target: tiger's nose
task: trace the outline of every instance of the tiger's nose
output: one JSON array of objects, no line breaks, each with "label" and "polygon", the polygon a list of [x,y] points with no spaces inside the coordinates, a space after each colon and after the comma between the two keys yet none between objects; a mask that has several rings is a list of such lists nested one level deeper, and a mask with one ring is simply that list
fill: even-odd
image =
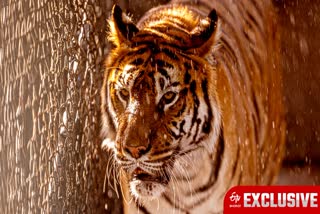
[{"label": "tiger's nose", "polygon": [[137,146],[125,145],[124,147],[124,151],[131,156],[136,159],[140,158],[140,157],[148,152],[151,148],[150,144],[148,145],[141,145]]}]

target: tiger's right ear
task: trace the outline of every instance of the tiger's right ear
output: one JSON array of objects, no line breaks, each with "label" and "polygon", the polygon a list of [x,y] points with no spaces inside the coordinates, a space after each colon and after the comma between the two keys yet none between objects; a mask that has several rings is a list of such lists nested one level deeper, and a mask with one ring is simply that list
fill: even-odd
[{"label": "tiger's right ear", "polygon": [[125,43],[129,44],[132,38],[139,30],[136,26],[127,15],[123,13],[121,8],[117,5],[113,5],[112,13],[111,17],[109,21],[110,29],[110,33],[108,39],[118,48],[121,44]]}]

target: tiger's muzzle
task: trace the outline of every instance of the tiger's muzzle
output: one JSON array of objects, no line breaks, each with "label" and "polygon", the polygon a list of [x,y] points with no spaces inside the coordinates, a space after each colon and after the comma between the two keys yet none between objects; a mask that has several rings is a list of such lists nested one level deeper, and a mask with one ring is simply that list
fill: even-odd
[{"label": "tiger's muzzle", "polygon": [[147,200],[151,200],[160,196],[165,191],[170,180],[170,176],[167,172],[166,167],[161,166],[156,170],[149,170],[143,162],[140,162],[139,166],[136,165],[134,169],[128,170],[126,171],[128,178],[131,194],[137,199]]}]

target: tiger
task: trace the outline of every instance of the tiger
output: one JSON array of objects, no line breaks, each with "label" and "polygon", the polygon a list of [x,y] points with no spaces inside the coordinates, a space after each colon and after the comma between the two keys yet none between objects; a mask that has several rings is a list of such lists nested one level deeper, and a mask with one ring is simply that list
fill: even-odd
[{"label": "tiger", "polygon": [[118,6],[114,4],[109,21],[108,41],[113,44],[105,60],[105,71],[101,94],[102,133],[103,137],[102,147],[111,152],[117,168],[123,196],[124,213],[215,213],[222,213],[224,196],[231,187],[239,185],[269,185],[275,182],[283,159],[286,123],[284,119],[285,111],[282,94],[282,77],[280,63],[280,38],[277,28],[277,13],[271,1],[249,0],[240,1],[232,0],[202,0],[194,1],[179,0],[149,9],[137,23]]}]

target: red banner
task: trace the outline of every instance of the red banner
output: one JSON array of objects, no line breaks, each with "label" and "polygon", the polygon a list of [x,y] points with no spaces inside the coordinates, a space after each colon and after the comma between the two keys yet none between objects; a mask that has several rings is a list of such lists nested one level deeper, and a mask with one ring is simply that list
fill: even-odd
[{"label": "red banner", "polygon": [[224,200],[224,214],[234,214],[238,213],[255,214],[259,213],[260,214],[281,214],[288,213],[293,214],[297,213],[314,214],[320,214],[320,186],[237,186],[230,189],[226,194]]}]

